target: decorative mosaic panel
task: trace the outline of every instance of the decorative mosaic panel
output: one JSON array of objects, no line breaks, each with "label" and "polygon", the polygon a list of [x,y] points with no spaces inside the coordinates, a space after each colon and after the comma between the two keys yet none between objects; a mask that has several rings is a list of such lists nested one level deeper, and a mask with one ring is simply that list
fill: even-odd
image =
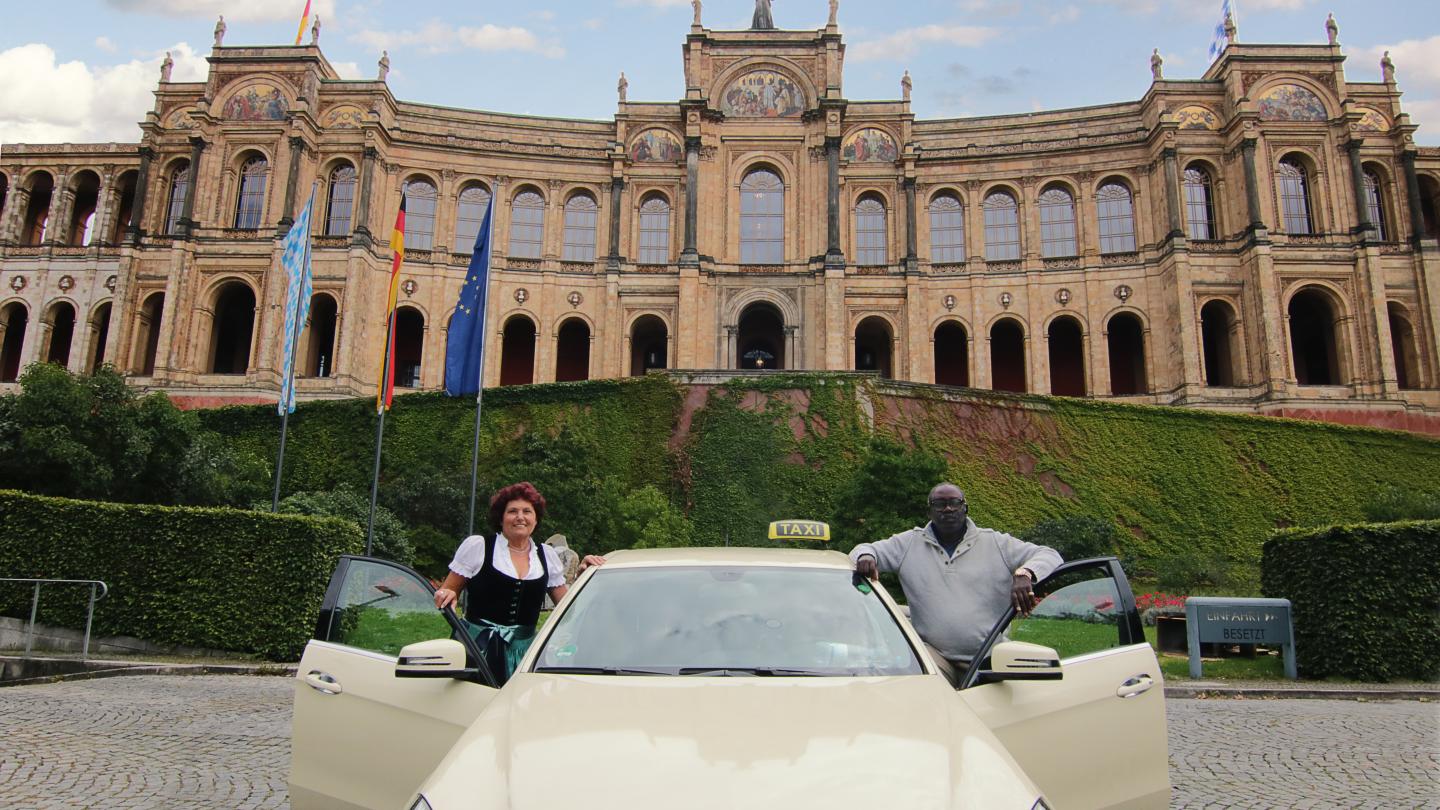
[{"label": "decorative mosaic panel", "polygon": [[1327,113],[1323,103],[1313,92],[1299,85],[1279,85],[1266,92],[1259,101],[1258,109],[1261,120],[1272,121],[1291,121],[1322,122],[1327,120]]},{"label": "decorative mosaic panel", "polygon": [[234,96],[224,105],[223,118],[246,121],[271,121],[284,119],[288,111],[288,101],[278,88],[267,84],[256,84],[249,87]]},{"label": "decorative mosaic panel", "polygon": [[1361,108],[1364,114],[1361,120],[1356,126],[1356,131],[1367,132],[1387,132],[1389,129],[1389,123],[1386,118],[1382,114],[1375,110],[1367,108]]},{"label": "decorative mosaic panel", "polygon": [[322,121],[322,125],[327,128],[360,128],[364,119],[364,112],[361,108],[351,105],[337,105],[329,110],[325,115]]},{"label": "decorative mosaic panel", "polygon": [[1220,126],[1220,121],[1216,114],[1206,107],[1195,105],[1183,107],[1174,114],[1181,130],[1218,130]]},{"label": "decorative mosaic panel", "polygon": [[629,152],[630,159],[635,162],[664,163],[673,163],[683,159],[683,150],[678,139],[668,131],[656,129],[646,131],[633,140]]},{"label": "decorative mosaic panel", "polygon": [[887,133],[879,129],[867,128],[855,133],[846,141],[842,151],[842,157],[848,161],[861,163],[876,162],[893,162],[898,159],[898,148],[893,138]]},{"label": "decorative mosaic panel", "polygon": [[720,107],[727,116],[772,118],[783,117],[798,117],[804,113],[806,101],[805,94],[802,88],[786,75],[770,70],[756,70],[739,77],[727,88],[722,97]]}]

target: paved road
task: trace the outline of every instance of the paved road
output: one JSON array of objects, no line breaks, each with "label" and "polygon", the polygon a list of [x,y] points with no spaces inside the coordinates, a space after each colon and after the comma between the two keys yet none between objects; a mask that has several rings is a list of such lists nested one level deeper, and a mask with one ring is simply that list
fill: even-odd
[{"label": "paved road", "polygon": [[[0,689],[0,806],[9,810],[68,810],[72,808],[287,808],[291,680],[274,677],[205,676],[187,677],[138,676]],[[1173,699],[1168,702],[1174,808],[1440,808],[1440,703],[1382,701]]]}]

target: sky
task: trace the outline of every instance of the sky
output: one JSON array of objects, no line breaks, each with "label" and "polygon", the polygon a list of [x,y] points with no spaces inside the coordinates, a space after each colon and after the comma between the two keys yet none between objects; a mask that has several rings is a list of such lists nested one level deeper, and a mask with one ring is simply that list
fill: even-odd
[{"label": "sky", "polygon": [[[1159,48],[1169,80],[1201,77],[1221,0],[842,0],[838,20],[847,45],[844,95],[851,100],[898,99],[901,75],[908,69],[914,79],[913,111],[922,119],[1005,114],[1138,100],[1150,85],[1150,51]],[[631,101],[675,101],[683,95],[682,47],[693,13],[687,0],[311,0],[322,19],[321,46],[326,58],[346,78],[373,78],[381,51],[389,50],[391,91],[401,100],[472,109],[603,120],[614,116],[618,75],[625,71]],[[7,2],[0,38],[0,143],[138,141],[166,50],[173,53],[175,81],[203,81],[217,14],[227,18],[226,45],[293,44],[305,0],[53,0],[43,3]],[[1377,81],[1381,53],[1390,50],[1406,110],[1420,126],[1416,143],[1440,146],[1440,3],[1433,0],[1235,0],[1241,43],[1324,43],[1326,13],[1335,13],[1350,80]],[[772,0],[777,27],[815,30],[825,25],[829,0]],[[712,29],[749,28],[752,0],[704,0],[704,23]]]}]

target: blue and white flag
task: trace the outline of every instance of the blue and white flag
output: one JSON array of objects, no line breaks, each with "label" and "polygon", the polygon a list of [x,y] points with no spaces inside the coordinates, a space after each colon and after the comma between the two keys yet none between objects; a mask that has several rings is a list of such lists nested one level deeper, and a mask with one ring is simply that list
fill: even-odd
[{"label": "blue and white flag", "polygon": [[486,304],[491,254],[494,198],[489,203],[473,249],[472,258],[457,305],[449,325],[445,365],[445,388],[447,396],[462,396],[480,392],[484,357]]},{"label": "blue and white flag", "polygon": [[295,412],[295,350],[299,335],[307,319],[313,290],[311,266],[311,221],[315,194],[313,190],[309,201],[286,235],[280,266],[287,276],[287,292],[284,327],[282,337],[282,386],[277,411],[282,415]]},{"label": "blue and white flag", "polygon": [[1228,37],[1226,33],[1226,23],[1229,19],[1233,24],[1237,24],[1234,19],[1235,15],[1232,0],[1223,0],[1220,19],[1215,27],[1209,49],[1209,58],[1212,63],[1223,51],[1228,43]]}]

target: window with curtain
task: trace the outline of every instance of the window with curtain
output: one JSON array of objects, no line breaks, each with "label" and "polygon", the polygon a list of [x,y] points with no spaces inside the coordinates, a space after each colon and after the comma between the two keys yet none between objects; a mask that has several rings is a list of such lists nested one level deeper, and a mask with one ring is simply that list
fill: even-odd
[{"label": "window with curtain", "polygon": [[1130,190],[1124,185],[1117,183],[1110,183],[1101,187],[1097,195],[1098,222],[1101,254],[1108,254],[1136,252],[1137,246],[1133,202]]},{"label": "window with curtain", "polygon": [[741,217],[740,234],[741,264],[779,264],[784,262],[784,223],[785,188],[779,176],[768,170],[758,170],[747,175],[741,185]]},{"label": "window with curtain", "polygon": [[509,255],[518,258],[540,259],[543,247],[545,204],[544,198],[534,191],[524,191],[516,196],[512,202]]},{"label": "window with curtain", "polygon": [[457,203],[455,239],[451,249],[455,252],[464,253],[473,252],[491,195],[487,188],[480,185],[472,185],[461,191]]},{"label": "window with curtain", "polygon": [[1307,235],[1313,232],[1308,176],[1304,167],[1295,158],[1286,158],[1280,162],[1277,168],[1277,178],[1281,207],[1281,214],[1285,232],[1289,234]]},{"label": "window with curtain", "polygon": [[1388,230],[1381,195],[1381,185],[1378,175],[1372,171],[1366,171],[1364,175],[1365,203],[1367,207],[1369,220],[1376,229],[1377,238],[1383,241],[1388,239]]},{"label": "window with curtain", "polygon": [[988,196],[982,204],[985,224],[985,255],[987,261],[1001,261],[1018,260],[1020,256],[1020,233],[1017,204],[1014,197],[1004,192],[995,192]]},{"label": "window with curtain", "polygon": [[883,202],[874,197],[865,197],[859,201],[855,210],[857,262],[858,266],[882,266],[888,263],[888,243],[886,210]]},{"label": "window with curtain", "polygon": [[671,208],[669,202],[663,197],[657,195],[646,198],[640,207],[640,230],[639,263],[644,264],[667,264],[670,260],[670,226]]},{"label": "window with curtain", "polygon": [[964,213],[963,206],[958,198],[945,193],[932,199],[929,209],[930,225],[931,262],[937,264],[957,264],[965,262],[964,229]]},{"label": "window with curtain", "polygon": [[246,161],[241,170],[240,186],[234,226],[237,229],[259,229],[263,215],[268,176],[268,162],[264,157],[256,156]]},{"label": "window with curtain", "polygon": [[325,233],[329,236],[345,236],[350,234],[352,223],[358,174],[353,166],[343,165],[332,171],[330,178]]},{"label": "window with curtain", "polygon": [[183,214],[190,187],[190,174],[188,160],[177,165],[172,172],[165,224],[165,233],[170,234],[177,233],[180,220]]},{"label": "window with curtain", "polygon": [[404,237],[406,250],[429,251],[433,249],[433,241],[438,195],[437,188],[426,180],[414,180],[406,184],[404,191],[406,206],[405,228]]},{"label": "window with curtain", "polygon": [[1217,239],[1211,180],[1207,172],[1199,168],[1189,168],[1184,172],[1183,188],[1186,210],[1187,232],[1189,239],[1204,240]]},{"label": "window with curtain", "polygon": [[1038,199],[1041,227],[1041,240],[1042,256],[1048,258],[1078,256],[1076,224],[1076,212],[1073,198],[1069,192],[1061,188],[1053,187],[1044,191]]},{"label": "window with curtain", "polygon": [[596,228],[598,216],[598,203],[587,194],[575,194],[565,204],[564,240],[562,257],[563,261],[582,262],[593,262],[596,254]]}]

